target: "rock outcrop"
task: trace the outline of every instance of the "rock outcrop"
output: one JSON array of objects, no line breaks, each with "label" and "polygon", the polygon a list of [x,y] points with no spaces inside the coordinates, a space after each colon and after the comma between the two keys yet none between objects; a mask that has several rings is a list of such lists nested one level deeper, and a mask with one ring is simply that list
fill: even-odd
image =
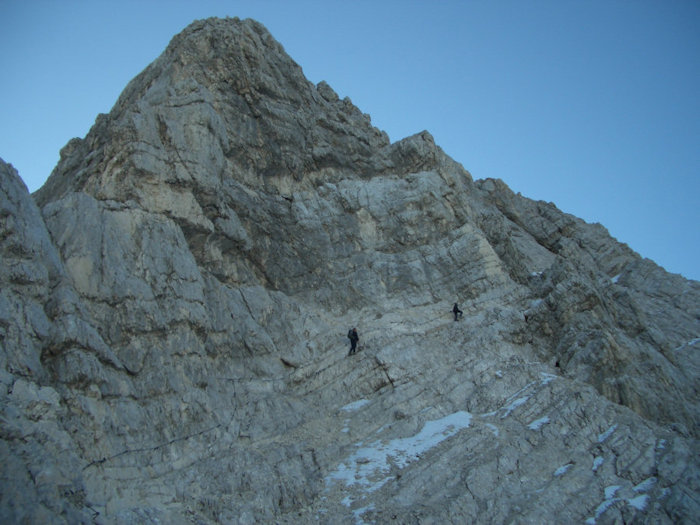
[{"label": "rock outcrop", "polygon": [[[514,194],[499,180],[477,180],[447,156],[426,131],[392,144],[348,98],[341,100],[326,82],[314,86],[265,29],[253,20],[211,19],[191,24],[127,87],[109,115],[100,115],[86,137],[69,142],[48,182],[31,197],[11,165],[0,162],[0,303],[2,455],[0,518],[6,522],[79,523],[395,523],[611,522],[692,523],[700,514],[698,396],[700,324],[700,284],[668,273],[612,238],[602,226],[588,224],[549,205]],[[360,352],[348,358],[346,332],[353,325],[360,331]],[[452,303],[460,303],[464,318],[453,322]]]}]

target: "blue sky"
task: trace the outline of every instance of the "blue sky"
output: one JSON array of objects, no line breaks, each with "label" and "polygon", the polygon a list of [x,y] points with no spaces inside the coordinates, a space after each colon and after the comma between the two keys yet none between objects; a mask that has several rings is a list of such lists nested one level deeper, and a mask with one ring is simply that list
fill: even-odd
[{"label": "blue sky", "polygon": [[563,211],[606,226],[614,237],[669,270],[700,281],[700,76],[700,4],[697,0],[361,1],[76,1],[3,0],[0,4],[0,72],[0,157],[16,167],[31,192],[39,188],[55,165],[61,148],[74,136],[84,137],[98,114],[108,112],[127,83],[162,52],[172,37],[195,19],[213,16],[253,17],[263,23],[314,83],[325,79],[342,97],[347,96],[395,141],[427,128],[445,151],[478,178],[499,178],[526,197],[555,203]]}]

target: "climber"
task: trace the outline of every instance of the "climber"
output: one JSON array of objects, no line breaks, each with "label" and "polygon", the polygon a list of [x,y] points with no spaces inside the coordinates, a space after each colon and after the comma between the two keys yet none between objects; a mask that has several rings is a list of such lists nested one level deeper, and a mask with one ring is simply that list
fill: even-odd
[{"label": "climber", "polygon": [[359,341],[359,336],[356,328],[352,328],[348,333],[348,338],[350,339],[351,347],[349,352],[348,355],[352,355],[352,354],[356,353],[356,349],[358,341]]},{"label": "climber", "polygon": [[463,313],[459,308],[458,304],[456,303],[455,302],[452,311],[454,315],[454,321],[457,321],[459,317],[460,317],[464,314]]}]

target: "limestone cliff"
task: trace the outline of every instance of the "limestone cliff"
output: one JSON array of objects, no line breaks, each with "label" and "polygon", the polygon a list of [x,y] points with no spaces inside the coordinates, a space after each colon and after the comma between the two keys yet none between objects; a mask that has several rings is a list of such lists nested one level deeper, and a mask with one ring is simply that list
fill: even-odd
[{"label": "limestone cliff", "polygon": [[[85,523],[386,523],[615,522],[692,523],[698,514],[700,284],[668,273],[615,240],[601,225],[590,225],[547,204],[513,194],[501,180],[478,181],[442,151],[426,131],[392,144],[348,98],[341,100],[327,84],[312,85],[261,24],[251,21],[211,19],[194,23],[174,38],[164,53],[129,84],[109,114],[99,116],[87,137],[69,142],[47,184],[31,197],[11,165],[0,163],[0,317],[2,414],[0,517],[7,522]],[[347,330],[355,325],[360,332],[361,351],[348,358]],[[451,318],[454,301],[465,311],[458,323]]]}]

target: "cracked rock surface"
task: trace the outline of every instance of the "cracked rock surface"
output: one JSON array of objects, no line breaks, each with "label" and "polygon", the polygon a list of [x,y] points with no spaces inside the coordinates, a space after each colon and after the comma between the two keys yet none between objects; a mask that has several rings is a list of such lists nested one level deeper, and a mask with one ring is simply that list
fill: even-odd
[{"label": "cracked rock surface", "polygon": [[[129,84],[109,114],[99,116],[86,138],[70,140],[45,187],[30,196],[12,165],[0,161],[0,450],[0,521],[44,523],[504,523],[694,523],[698,516],[700,284],[669,273],[612,238],[602,225],[590,225],[547,204],[516,195],[500,180],[475,180],[424,132],[393,143],[347,98],[341,100],[326,82],[314,86],[263,26],[251,20],[211,19],[195,22],[174,38],[164,53]],[[360,334],[360,351],[348,357],[347,330],[356,325]],[[454,322],[451,310],[457,301],[464,314]]]}]

